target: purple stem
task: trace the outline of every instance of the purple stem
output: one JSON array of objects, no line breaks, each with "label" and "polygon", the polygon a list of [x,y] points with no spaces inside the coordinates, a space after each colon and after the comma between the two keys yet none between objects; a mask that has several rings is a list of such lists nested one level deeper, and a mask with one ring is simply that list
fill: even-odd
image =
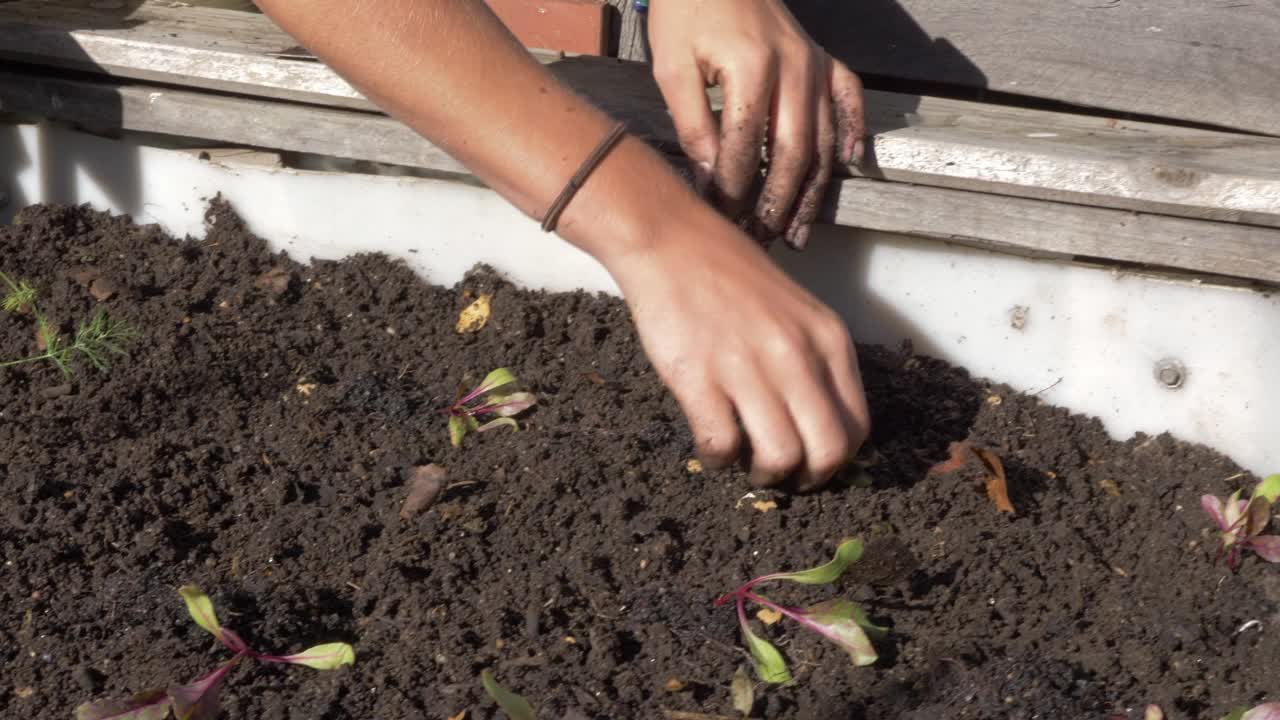
[{"label": "purple stem", "polygon": [[830,637],[830,634],[825,627],[809,619],[808,615],[799,609],[781,606],[763,597],[745,591],[740,597],[744,597],[782,614],[810,630],[824,637]]}]

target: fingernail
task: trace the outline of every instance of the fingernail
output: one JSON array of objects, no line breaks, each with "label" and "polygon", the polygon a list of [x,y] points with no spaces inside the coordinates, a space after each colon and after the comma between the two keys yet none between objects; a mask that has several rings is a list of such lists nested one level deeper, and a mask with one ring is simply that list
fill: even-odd
[{"label": "fingernail", "polygon": [[865,155],[865,140],[859,139],[853,143],[852,159],[852,163],[856,165],[861,165]]},{"label": "fingernail", "polygon": [[694,185],[695,193],[701,197],[705,197],[711,182],[712,176],[712,167],[710,163],[706,162],[697,162],[693,165]]},{"label": "fingernail", "polygon": [[807,246],[811,231],[811,225],[801,225],[792,231],[787,238],[787,242],[789,246],[798,251],[804,250]]}]

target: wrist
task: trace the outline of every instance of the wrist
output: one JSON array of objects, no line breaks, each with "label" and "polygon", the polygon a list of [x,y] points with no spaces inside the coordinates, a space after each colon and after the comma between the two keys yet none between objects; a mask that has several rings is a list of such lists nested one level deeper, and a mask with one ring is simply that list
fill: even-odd
[{"label": "wrist", "polygon": [[698,198],[665,159],[641,140],[629,135],[623,138],[599,164],[561,215],[557,231],[561,237],[590,254],[613,272],[615,265],[631,256],[652,252],[671,241],[673,223],[688,223],[704,215],[718,216]]}]

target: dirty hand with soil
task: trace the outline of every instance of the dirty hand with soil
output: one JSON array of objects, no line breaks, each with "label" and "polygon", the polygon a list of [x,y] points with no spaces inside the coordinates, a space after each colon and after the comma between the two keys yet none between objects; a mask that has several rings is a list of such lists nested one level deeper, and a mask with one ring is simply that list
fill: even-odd
[{"label": "dirty hand with soil", "polygon": [[[684,151],[692,161],[699,189],[705,186],[712,201],[730,218],[741,221],[763,243],[783,236],[789,245],[801,250],[807,242],[836,160],[845,164],[859,161],[863,153],[864,118],[862,85],[856,74],[830,56],[811,39],[780,0],[685,0],[655,2],[648,15],[655,75],[670,110]],[[723,111],[718,123],[706,96],[708,85],[723,88]],[[769,171],[760,188],[761,146],[768,148]]]},{"label": "dirty hand with soil", "polygon": [[[558,234],[598,259],[612,273],[633,312],[645,348],[655,368],[682,405],[705,458],[713,464],[729,463],[749,440],[755,482],[774,485],[790,477],[804,490],[824,484],[866,438],[870,421],[849,333],[835,314],[779,270],[755,242],[693,193],[663,158],[639,139],[628,137],[613,147],[559,217]],[[260,0],[262,10],[385,110],[449,152],[488,185],[531,217],[542,218],[565,184],[614,126],[613,120],[569,90],[522,48],[481,1],[420,4],[414,0],[369,0],[356,8],[340,0],[319,0],[305,4]],[[774,146],[807,149],[834,143],[831,103],[818,102],[817,124],[798,122],[804,111],[778,111]],[[778,96],[794,77],[780,76],[749,96]],[[750,125],[767,123],[758,104],[751,104]],[[812,80],[801,97],[826,97]]]}]

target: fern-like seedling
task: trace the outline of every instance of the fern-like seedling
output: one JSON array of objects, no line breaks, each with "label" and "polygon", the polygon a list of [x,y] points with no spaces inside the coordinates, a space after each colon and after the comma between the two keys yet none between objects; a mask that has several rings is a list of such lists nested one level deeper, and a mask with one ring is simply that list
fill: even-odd
[{"label": "fern-like seedling", "polygon": [[0,303],[0,309],[12,313],[25,313],[35,306],[36,294],[34,287],[24,280],[15,281],[4,273],[0,271],[0,280],[6,285],[6,293]]},{"label": "fern-like seedling", "polygon": [[109,370],[111,357],[125,354],[125,345],[137,337],[136,331],[125,322],[110,318],[105,309],[100,306],[89,319],[81,322],[74,335],[69,341],[60,335],[39,306],[35,289],[25,280],[15,280],[0,271],[0,280],[6,287],[6,293],[0,300],[0,308],[7,312],[33,315],[39,340],[44,349],[41,354],[15,360],[0,362],[0,368],[30,363],[49,361],[65,376],[73,375],[70,361],[73,354],[80,354],[98,371]]}]

